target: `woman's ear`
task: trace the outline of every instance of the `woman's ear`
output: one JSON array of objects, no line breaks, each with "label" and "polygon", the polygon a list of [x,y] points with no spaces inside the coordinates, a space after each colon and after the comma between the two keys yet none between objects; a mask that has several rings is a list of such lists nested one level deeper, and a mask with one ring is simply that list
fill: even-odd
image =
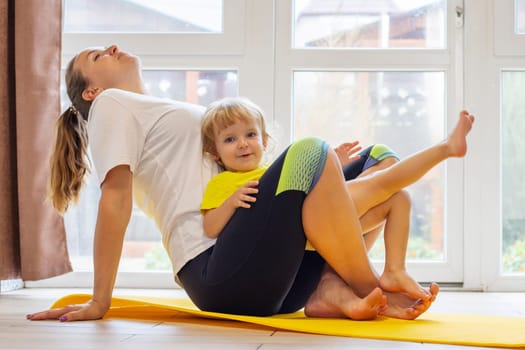
[{"label": "woman's ear", "polygon": [[96,87],[88,87],[82,92],[82,96],[84,100],[89,101],[93,101],[104,89]]}]

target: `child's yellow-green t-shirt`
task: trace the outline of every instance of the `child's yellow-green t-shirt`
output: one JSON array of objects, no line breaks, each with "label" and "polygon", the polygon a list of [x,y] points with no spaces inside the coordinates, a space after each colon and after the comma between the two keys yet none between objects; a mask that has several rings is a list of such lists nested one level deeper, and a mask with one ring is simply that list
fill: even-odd
[{"label": "child's yellow-green t-shirt", "polygon": [[261,166],[251,171],[245,172],[239,172],[223,171],[211,179],[206,188],[201,205],[201,211],[206,210],[214,209],[218,207],[239,188],[247,183],[247,182],[260,179],[260,178],[268,168],[267,166]]}]

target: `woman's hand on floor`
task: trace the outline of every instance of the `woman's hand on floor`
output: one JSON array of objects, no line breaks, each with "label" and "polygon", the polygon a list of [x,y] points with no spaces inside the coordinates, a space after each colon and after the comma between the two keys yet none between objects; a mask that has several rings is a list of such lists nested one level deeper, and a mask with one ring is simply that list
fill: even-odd
[{"label": "woman's hand on floor", "polygon": [[29,320],[44,320],[57,319],[64,322],[87,320],[94,320],[102,318],[107,311],[109,307],[104,307],[96,301],[91,300],[85,304],[78,304],[70,305],[60,308],[43,311],[25,316]]}]

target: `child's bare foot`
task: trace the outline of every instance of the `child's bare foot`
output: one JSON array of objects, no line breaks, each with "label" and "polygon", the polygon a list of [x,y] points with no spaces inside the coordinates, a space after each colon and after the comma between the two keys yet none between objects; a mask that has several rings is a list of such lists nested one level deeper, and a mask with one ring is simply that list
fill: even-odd
[{"label": "child's bare foot", "polygon": [[463,157],[466,153],[467,149],[466,136],[470,131],[474,122],[474,116],[469,114],[467,111],[460,111],[459,119],[454,129],[451,133],[446,141],[450,152],[450,157]]},{"label": "child's bare foot", "polygon": [[379,314],[389,317],[408,320],[415,319],[428,310],[436,298],[439,291],[439,287],[436,283],[432,283],[429,288],[428,291],[431,296],[428,300],[415,299],[403,293],[384,292],[387,298],[387,308]]},{"label": "child's bare foot", "polygon": [[316,290],[309,299],[304,310],[305,314],[310,317],[337,318],[348,318],[356,320],[367,320],[376,318],[379,313],[385,311],[387,301],[380,288],[376,288],[369,294],[363,298],[358,297],[348,285],[337,276],[332,274],[328,276],[324,275]]},{"label": "child's bare foot", "polygon": [[417,299],[421,299],[425,300],[430,298],[431,296],[430,292],[426,290],[416,281],[412,277],[407,274],[405,270],[390,270],[384,272],[379,281],[380,287],[385,291],[396,293],[402,293],[406,294],[412,298]]}]

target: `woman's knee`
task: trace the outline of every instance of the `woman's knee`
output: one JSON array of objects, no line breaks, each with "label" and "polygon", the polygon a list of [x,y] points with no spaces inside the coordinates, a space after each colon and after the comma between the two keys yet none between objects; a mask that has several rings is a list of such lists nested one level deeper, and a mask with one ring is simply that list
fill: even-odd
[{"label": "woman's knee", "polygon": [[379,166],[380,164],[379,170],[389,167],[399,162],[399,159],[395,157],[388,157],[378,163]]},{"label": "woman's knee", "polygon": [[372,174],[376,172],[387,168],[390,167],[399,162],[399,158],[396,156],[389,156],[377,162],[377,163],[370,167],[365,169],[358,177],[363,177]]},{"label": "woman's knee", "polygon": [[301,191],[307,194],[313,189],[323,173],[326,166],[326,162],[330,149],[325,141],[315,138],[306,138],[295,142],[290,146],[286,152],[276,193],[276,195],[289,190],[296,190]]}]

